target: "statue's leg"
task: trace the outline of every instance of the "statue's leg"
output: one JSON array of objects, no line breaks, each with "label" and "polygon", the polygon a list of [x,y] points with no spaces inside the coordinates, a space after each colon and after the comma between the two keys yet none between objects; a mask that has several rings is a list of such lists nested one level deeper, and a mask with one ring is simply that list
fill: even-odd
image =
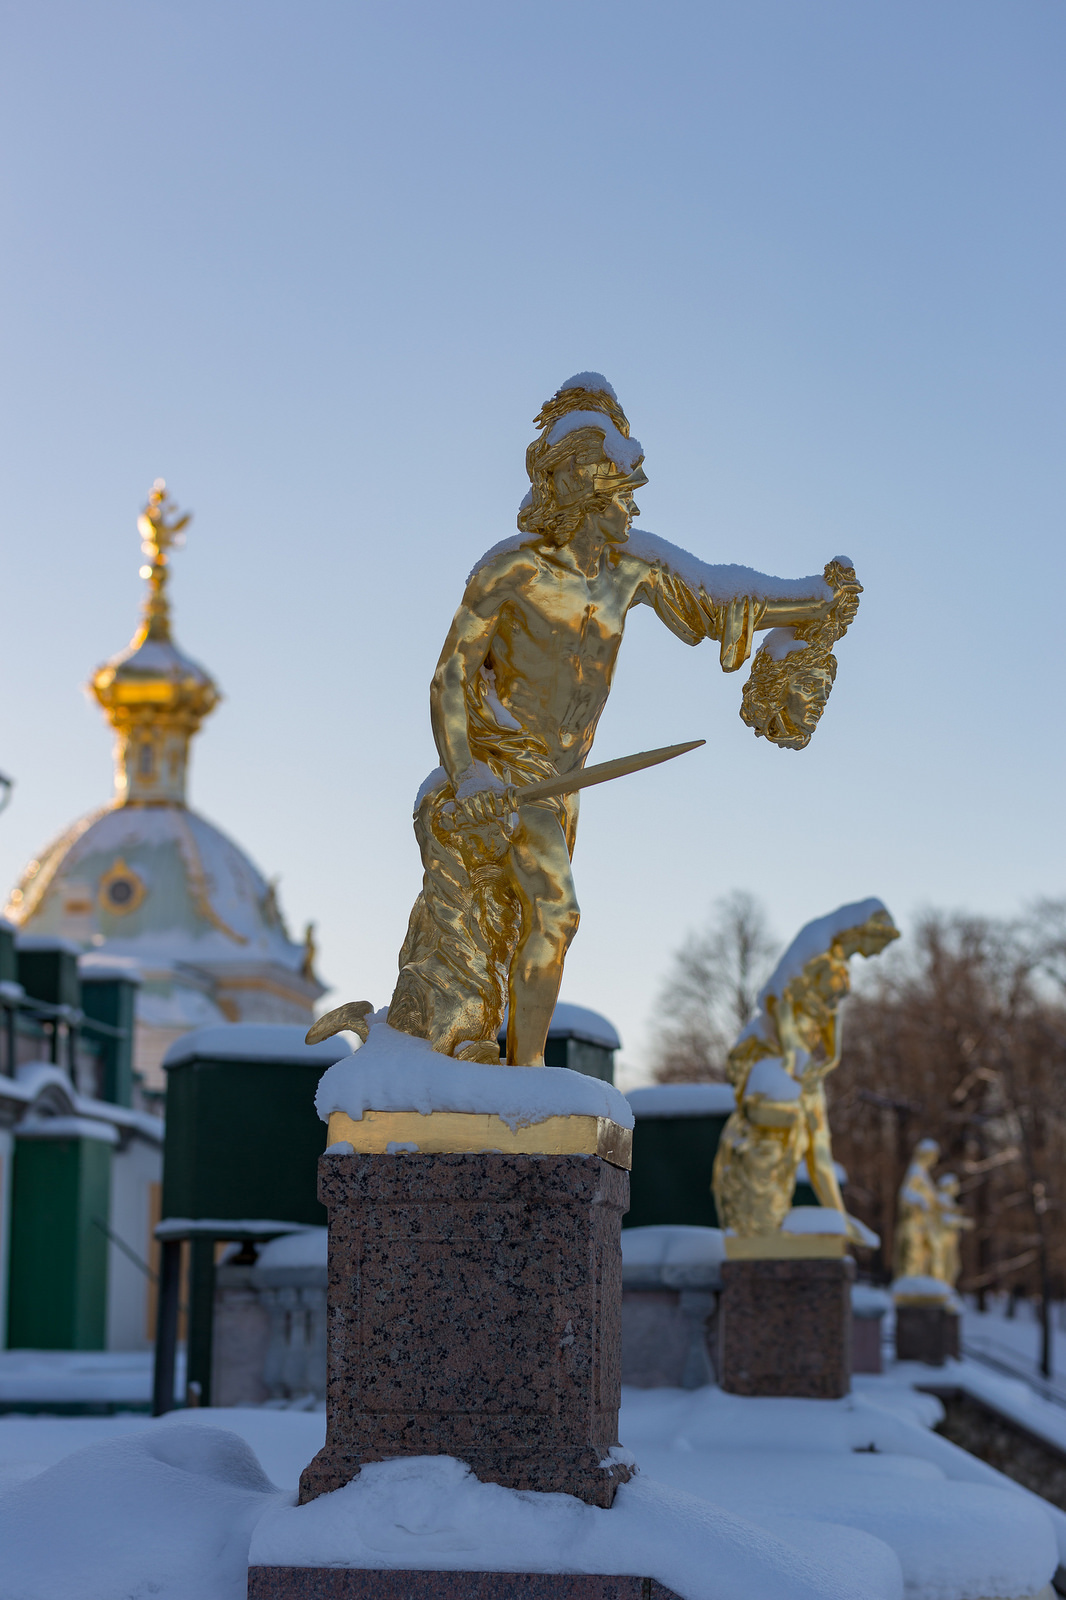
[{"label": "statue's leg", "polygon": [[483,1041],[489,1058],[503,1016],[505,975],[517,933],[518,916],[505,862],[500,864],[500,879],[474,884],[464,860],[459,832],[439,826],[439,803],[451,793],[444,787],[424,799],[414,822],[424,867],[423,888],[413,910],[400,958],[400,972],[387,1016],[391,1027],[425,1039],[439,1052],[450,1055],[466,1040]]},{"label": "statue's leg", "polygon": [[846,1212],[833,1162],[830,1131],[824,1085],[820,1083],[816,1089],[805,1092],[804,1097],[809,1144],[806,1154],[811,1185],[821,1206]]},{"label": "statue's leg", "polygon": [[531,805],[520,808],[520,825],[512,840],[510,857],[511,879],[516,891],[520,910],[520,933],[510,967],[508,993],[507,1063],[541,1066],[548,1029],[560,989],[566,952],[577,930],[580,915],[572,878],[567,838],[556,812],[545,807]]}]

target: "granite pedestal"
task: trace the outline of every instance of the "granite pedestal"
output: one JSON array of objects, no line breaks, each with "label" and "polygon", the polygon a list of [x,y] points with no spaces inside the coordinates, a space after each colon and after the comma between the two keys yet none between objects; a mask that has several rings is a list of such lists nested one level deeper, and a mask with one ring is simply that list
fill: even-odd
[{"label": "granite pedestal", "polygon": [[248,1600],[679,1600],[675,1593],[650,1578],[572,1574],[422,1571],[395,1571],[325,1568],[261,1567],[249,1569]]},{"label": "granite pedestal", "polygon": [[882,1356],[881,1315],[874,1316],[853,1314],[852,1327],[852,1372],[868,1374],[880,1374],[883,1369]]},{"label": "granite pedestal", "polygon": [[451,1455],[469,1464],[479,1479],[519,1490],[568,1493],[605,1508],[632,1469],[608,1456],[616,1444],[620,1385],[621,1217],[628,1203],[628,1173],[595,1156],[507,1155],[497,1153],[368,1155],[353,1153],[322,1156],[318,1192],[329,1213],[327,1443],[301,1475],[301,1504],[351,1481],[365,1463],[406,1456]]},{"label": "granite pedestal", "polygon": [[897,1361],[917,1361],[932,1366],[942,1366],[949,1357],[958,1357],[960,1352],[959,1329],[960,1319],[958,1313],[942,1305],[929,1305],[897,1303],[895,1339]]},{"label": "granite pedestal", "polygon": [[728,1260],[722,1264],[723,1287],[719,1305],[719,1383],[724,1390],[740,1395],[829,1399],[844,1397],[850,1391],[852,1318],[849,1289],[855,1266],[847,1257],[834,1259],[768,1259]]},{"label": "granite pedestal", "polygon": [[717,1300],[715,1293],[700,1290],[638,1289],[622,1288],[622,1383],[638,1388],[671,1387],[695,1389],[714,1382],[712,1350],[713,1322]]}]

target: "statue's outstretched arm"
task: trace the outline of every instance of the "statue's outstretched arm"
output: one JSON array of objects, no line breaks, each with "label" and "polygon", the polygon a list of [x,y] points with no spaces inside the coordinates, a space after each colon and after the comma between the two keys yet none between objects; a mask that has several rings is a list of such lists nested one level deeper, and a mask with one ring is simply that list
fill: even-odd
[{"label": "statue's outstretched arm", "polygon": [[676,636],[693,646],[708,637],[720,642],[721,665],[726,672],[736,671],[749,657],[755,630],[820,623],[836,608],[847,607],[848,615],[840,631],[853,617],[858,595],[816,574],[801,580],[781,580],[740,566],[712,565],[642,530],[632,530],[628,553],[645,568],[631,603],[649,605]]},{"label": "statue's outstretched arm", "polygon": [[797,600],[768,600],[763,603],[759,619],[756,624],[757,630],[765,630],[780,626],[797,626],[814,621],[819,621],[826,617],[835,602],[835,597],[828,599],[816,597]]}]

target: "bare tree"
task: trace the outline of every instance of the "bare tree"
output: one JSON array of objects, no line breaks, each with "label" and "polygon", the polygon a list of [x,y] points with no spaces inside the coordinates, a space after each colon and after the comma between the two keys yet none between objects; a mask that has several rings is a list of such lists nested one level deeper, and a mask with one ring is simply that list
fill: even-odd
[{"label": "bare tree", "polygon": [[672,967],[655,1008],[654,1075],[659,1082],[723,1080],[725,1057],[737,1034],[753,1013],[758,991],[768,976],[778,947],[770,932],[763,907],[751,894],[738,890],[718,901],[704,930],[691,934],[673,957]]},{"label": "bare tree", "polygon": [[1022,924],[1023,930],[1030,948],[1035,969],[1042,978],[1049,981],[1054,990],[1062,997],[1066,998],[1066,899],[1043,899],[1034,903],[1028,910]]}]

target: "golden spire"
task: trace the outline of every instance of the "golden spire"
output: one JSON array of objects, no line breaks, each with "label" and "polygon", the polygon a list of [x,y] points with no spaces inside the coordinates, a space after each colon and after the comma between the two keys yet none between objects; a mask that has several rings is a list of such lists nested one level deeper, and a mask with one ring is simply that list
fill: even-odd
[{"label": "golden spire", "polygon": [[167,495],[165,481],[154,482],[147,504],[137,521],[146,560],[139,573],[149,583],[141,623],[129,646],[96,671],[89,685],[115,730],[115,804],[184,804],[189,741],[220,698],[217,687],[205,670],[178,650],[171,638],[169,601],[167,593],[169,551],[180,547],[191,513],[180,514]]}]

